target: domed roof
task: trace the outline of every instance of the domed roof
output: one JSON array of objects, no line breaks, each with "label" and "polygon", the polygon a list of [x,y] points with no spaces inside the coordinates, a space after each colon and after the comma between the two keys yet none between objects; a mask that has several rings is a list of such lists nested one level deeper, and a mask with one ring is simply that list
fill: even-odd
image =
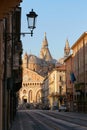
[{"label": "domed roof", "polygon": [[29,64],[40,64],[40,60],[38,59],[39,58],[34,55],[30,55],[28,61]]}]

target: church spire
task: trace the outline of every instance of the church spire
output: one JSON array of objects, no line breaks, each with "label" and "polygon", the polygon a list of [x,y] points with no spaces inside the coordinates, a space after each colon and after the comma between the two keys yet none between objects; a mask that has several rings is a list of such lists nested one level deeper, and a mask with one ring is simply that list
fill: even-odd
[{"label": "church spire", "polygon": [[44,34],[44,39],[42,43],[42,47],[40,53],[40,58],[46,60],[47,61],[51,61],[52,60],[52,56],[51,55],[48,47],[48,43],[46,35],[46,31]]},{"label": "church spire", "polygon": [[23,67],[26,68],[28,67],[28,55],[26,51],[23,57]]},{"label": "church spire", "polygon": [[65,45],[64,51],[65,57],[69,55],[70,53],[70,48],[68,39],[67,38]]},{"label": "church spire", "polygon": [[44,39],[42,45],[42,47],[48,47],[48,43],[46,35],[46,31],[44,34]]},{"label": "church spire", "polygon": [[45,31],[44,36],[46,39],[46,33]]}]

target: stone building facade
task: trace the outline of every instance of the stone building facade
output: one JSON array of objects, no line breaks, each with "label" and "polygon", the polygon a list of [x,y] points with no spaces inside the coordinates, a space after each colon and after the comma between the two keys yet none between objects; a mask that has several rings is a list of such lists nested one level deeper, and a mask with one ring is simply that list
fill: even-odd
[{"label": "stone building facade", "polygon": [[73,68],[74,70],[73,66],[73,62],[72,53],[71,55],[67,57],[64,61],[65,63],[66,73],[65,77],[66,75],[66,95],[67,105],[69,109],[69,111],[73,111],[73,98],[74,88],[74,84],[71,82],[70,73],[74,71]]},{"label": "stone building facade", "polygon": [[77,106],[77,110],[79,111],[83,111],[83,112],[87,111],[87,32],[84,32],[78,39],[74,44],[72,47],[73,53],[72,58],[73,56],[73,65],[74,71],[76,78],[76,80],[74,84],[74,91],[75,89],[74,94],[74,104],[75,102]]},{"label": "stone building facade", "polygon": [[60,105],[65,103],[66,93],[66,85],[65,70],[65,65],[58,65],[60,66],[56,66],[47,76],[44,80],[43,85],[43,101],[46,106],[49,105],[51,109],[58,109],[58,108]]},{"label": "stone building facade", "polygon": [[48,47],[48,43],[46,35],[46,33],[45,32],[43,43],[42,41],[42,46],[40,52],[40,57],[38,57],[34,55],[30,54],[29,56],[26,52],[23,58],[23,78],[22,87],[19,92],[19,103],[22,104],[25,102],[30,103],[41,103],[44,105],[50,105],[52,109],[54,103],[56,102],[60,104],[59,105],[64,102],[66,95],[66,90],[65,79],[66,81],[65,74],[65,69],[64,60],[70,53],[70,49],[68,40],[66,40],[64,51],[64,57],[57,61],[54,59],[52,57]]},{"label": "stone building facade", "polygon": [[55,61],[52,57],[48,47],[48,43],[46,35],[46,33],[45,33],[40,52],[40,57],[38,57],[34,55],[30,54],[29,56],[26,52],[23,58],[23,65],[22,63],[23,71],[23,78],[22,87],[19,92],[19,102],[20,104],[25,102],[30,103],[41,103],[42,101],[42,87],[43,81],[46,75],[48,75],[48,71],[49,73],[55,66]]},{"label": "stone building facade", "polygon": [[14,34],[18,33],[20,34],[21,16],[21,7],[19,7],[19,5],[21,1],[19,0],[18,1],[4,0],[4,3],[2,0],[2,5],[0,5],[0,130],[6,130],[10,129],[13,120],[16,113],[16,102],[17,97],[16,93],[19,89],[21,87],[22,75],[21,61],[22,51],[22,43],[20,39],[20,35],[15,36]]},{"label": "stone building facade", "polygon": [[[84,112],[87,111],[87,32],[84,32],[77,40],[73,45],[71,48],[72,50],[72,55],[65,60],[66,68],[66,76],[67,82],[66,81],[67,85],[66,83],[67,89],[67,98],[69,95],[68,102],[68,103],[72,102],[73,104],[73,110],[76,111]],[[75,74],[72,77],[71,73]]]}]

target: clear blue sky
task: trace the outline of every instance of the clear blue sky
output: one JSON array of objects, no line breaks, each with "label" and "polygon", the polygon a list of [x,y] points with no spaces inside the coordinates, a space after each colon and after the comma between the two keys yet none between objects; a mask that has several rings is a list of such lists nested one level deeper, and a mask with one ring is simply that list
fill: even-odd
[{"label": "clear blue sky", "polygon": [[67,37],[70,45],[70,48],[75,42],[82,34],[83,32],[87,31],[87,0],[24,0],[21,4],[22,9],[22,13],[21,18],[22,19],[21,30],[23,32],[27,32],[31,30],[28,30],[27,25],[26,14],[31,11],[32,8],[38,15],[37,19],[36,28],[34,31],[34,34],[32,38],[30,35],[26,35],[25,37],[22,37],[23,49],[23,53],[27,52],[29,54],[31,53],[37,56],[39,56],[42,43],[44,36],[44,32],[46,32],[47,36],[48,43],[49,45],[49,49],[53,58],[58,60],[59,59],[64,56],[64,48]]}]

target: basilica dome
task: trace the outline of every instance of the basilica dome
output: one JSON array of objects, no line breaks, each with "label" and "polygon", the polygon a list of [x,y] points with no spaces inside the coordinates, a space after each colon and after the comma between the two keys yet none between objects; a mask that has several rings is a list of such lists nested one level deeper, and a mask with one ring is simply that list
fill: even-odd
[{"label": "basilica dome", "polygon": [[31,64],[40,64],[40,60],[38,59],[39,58],[34,55],[29,55],[28,63]]}]

